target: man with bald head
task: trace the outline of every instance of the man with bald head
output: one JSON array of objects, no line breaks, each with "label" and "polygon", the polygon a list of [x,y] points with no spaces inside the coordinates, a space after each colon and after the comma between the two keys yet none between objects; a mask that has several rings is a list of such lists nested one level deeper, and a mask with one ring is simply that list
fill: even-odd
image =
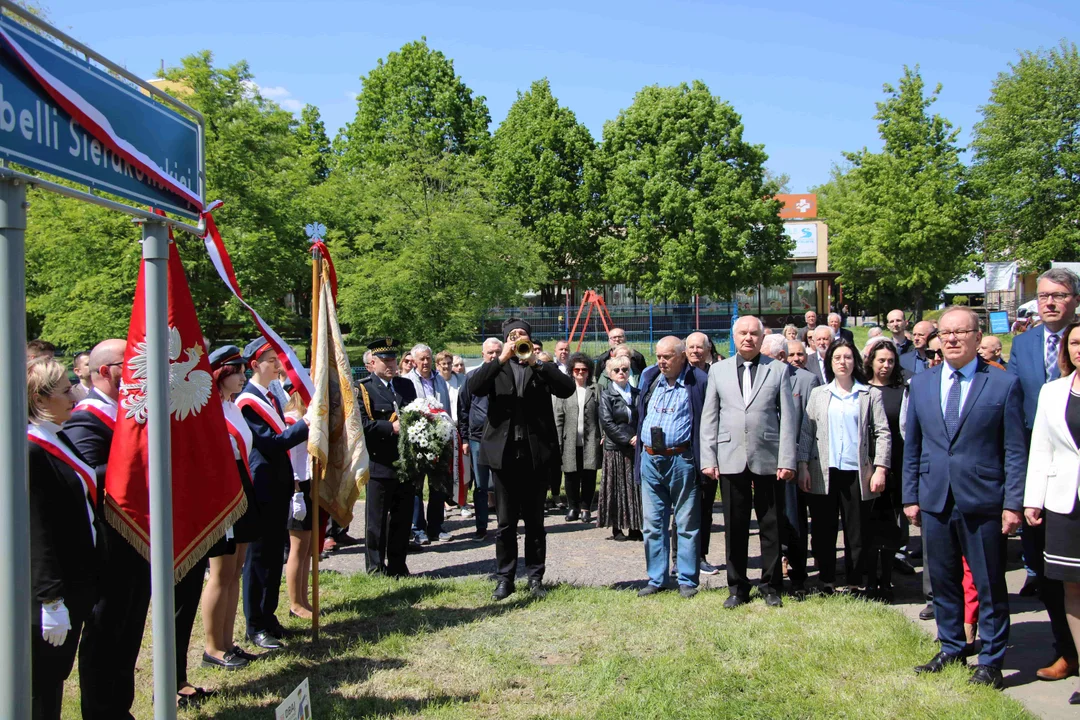
[{"label": "man with bald head", "polygon": [[[79,673],[84,717],[128,718],[134,698],[135,670],[150,600],[149,563],[108,523],[106,543],[109,551],[101,580],[101,596],[85,626],[79,650]],[[104,494],[104,482],[117,413],[126,340],[110,339],[100,343],[90,351],[89,364],[92,389],[77,405],[62,429],[95,472],[98,482],[99,507]]]},{"label": "man with bald head", "polygon": [[782,574],[781,565],[781,518],[784,513],[785,483],[793,481],[799,420],[787,365],[761,353],[765,327],[755,316],[742,316],[733,327],[737,355],[711,366],[701,425],[701,464],[703,473],[720,481],[724,507],[728,584],[730,596],[724,604],[724,608],[735,608],[749,601],[751,586],[747,573],[751,509],[757,513],[762,557],[762,572],[759,588],[769,607],[781,607]]},{"label": "man with bald head", "polygon": [[712,361],[712,344],[708,336],[702,332],[693,332],[687,336],[685,342],[687,359],[690,365],[707,373]]},{"label": "man with bald head", "polygon": [[674,516],[678,540],[676,570],[680,595],[686,599],[696,595],[699,582],[699,534],[701,519],[698,480],[701,418],[708,375],[687,363],[685,344],[678,337],[666,336],[656,344],[657,364],[646,368],[639,384],[635,477],[640,483],[642,491],[643,533],[649,583],[637,594],[642,597],[655,594],[669,586],[669,561],[671,541],[668,518]]},{"label": "man with bald head", "polygon": [[853,343],[853,335],[851,331],[842,327],[842,318],[840,314],[836,313],[830,313],[827,318],[827,324],[832,333],[833,340],[845,339]]},{"label": "man with bald head", "polygon": [[917,375],[928,369],[929,362],[925,353],[930,336],[934,331],[934,324],[928,321],[920,321],[913,326],[912,333],[912,350],[900,356],[900,366],[913,375]]},{"label": "man with bald head", "polygon": [[1002,358],[1003,346],[1001,340],[997,337],[993,335],[985,335],[979,345],[978,353],[981,358],[988,363],[995,363],[1005,369],[1007,369],[1007,362]]},{"label": "man with bald head", "polygon": [[807,358],[808,358],[806,348],[803,342],[796,340],[788,340],[787,345],[787,361],[789,365],[799,369],[806,370]]},{"label": "man with bald head", "polygon": [[816,311],[810,310],[804,314],[805,326],[797,330],[797,339],[805,343],[809,342],[813,332],[818,325],[817,321],[818,317]]},{"label": "man with bald head", "polygon": [[834,337],[831,329],[827,326],[818,326],[813,332],[807,349],[808,355],[806,362],[806,369],[819,378],[824,385],[829,382],[825,374],[825,354]]},{"label": "man with bald head", "polygon": [[893,309],[887,315],[887,327],[891,337],[897,347],[899,355],[902,355],[912,350],[912,342],[907,336],[906,332],[907,326],[907,322],[904,311],[899,309]]}]

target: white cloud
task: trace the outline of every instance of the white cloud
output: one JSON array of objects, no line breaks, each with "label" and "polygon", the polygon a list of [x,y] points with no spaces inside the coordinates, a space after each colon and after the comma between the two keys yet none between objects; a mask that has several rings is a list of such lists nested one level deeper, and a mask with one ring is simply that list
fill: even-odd
[{"label": "white cloud", "polygon": [[358,93],[353,91],[345,91],[345,97],[351,101],[355,101],[358,97]]},{"label": "white cloud", "polygon": [[303,107],[303,103],[299,100],[293,97],[287,88],[280,86],[260,86],[251,82],[252,89],[256,91],[265,99],[270,100],[275,102],[285,110],[292,112],[299,112]]}]

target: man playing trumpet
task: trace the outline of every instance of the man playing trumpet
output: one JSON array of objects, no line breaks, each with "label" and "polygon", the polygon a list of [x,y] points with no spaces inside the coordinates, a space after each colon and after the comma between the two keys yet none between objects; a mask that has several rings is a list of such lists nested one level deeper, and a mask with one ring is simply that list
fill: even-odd
[{"label": "man playing trumpet", "polygon": [[506,341],[500,356],[480,366],[469,376],[468,389],[472,395],[489,398],[488,414],[480,446],[480,463],[490,467],[495,490],[499,533],[496,543],[497,583],[492,599],[501,601],[513,593],[517,562],[517,529],[519,518],[525,522],[525,561],[530,590],[537,598],[546,595],[542,582],[545,568],[546,542],[544,523],[544,505],[552,465],[560,463],[558,437],[552,406],[552,395],[567,399],[575,393],[575,383],[553,363],[540,361],[532,351],[531,326],[523,320],[512,318],[504,322],[502,328]]}]

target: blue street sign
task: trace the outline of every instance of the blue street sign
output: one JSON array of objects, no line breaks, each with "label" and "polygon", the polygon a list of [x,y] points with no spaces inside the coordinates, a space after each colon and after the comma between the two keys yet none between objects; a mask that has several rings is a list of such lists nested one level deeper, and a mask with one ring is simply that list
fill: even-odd
[{"label": "blue street sign", "polygon": [[[0,48],[0,157],[93,189],[117,195],[140,206],[148,205],[197,221],[200,209],[156,182],[95,139],[59,107],[5,45]],[[52,75],[80,95],[106,117],[116,134],[163,168],[172,177],[202,197],[202,149],[198,123],[105,71],[56,43],[23,27],[8,16],[1,16],[0,22],[27,54]]]},{"label": "blue street sign", "polygon": [[1008,311],[993,311],[988,313],[989,317],[990,331],[993,334],[1007,334],[1009,331]]}]

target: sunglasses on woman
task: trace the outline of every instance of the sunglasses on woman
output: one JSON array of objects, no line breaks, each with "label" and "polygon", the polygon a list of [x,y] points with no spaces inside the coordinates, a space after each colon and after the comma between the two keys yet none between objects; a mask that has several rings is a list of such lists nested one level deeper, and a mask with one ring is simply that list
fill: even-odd
[{"label": "sunglasses on woman", "polygon": [[932,360],[937,358],[941,353],[943,351],[930,349],[926,349],[924,352],[927,358]]}]

